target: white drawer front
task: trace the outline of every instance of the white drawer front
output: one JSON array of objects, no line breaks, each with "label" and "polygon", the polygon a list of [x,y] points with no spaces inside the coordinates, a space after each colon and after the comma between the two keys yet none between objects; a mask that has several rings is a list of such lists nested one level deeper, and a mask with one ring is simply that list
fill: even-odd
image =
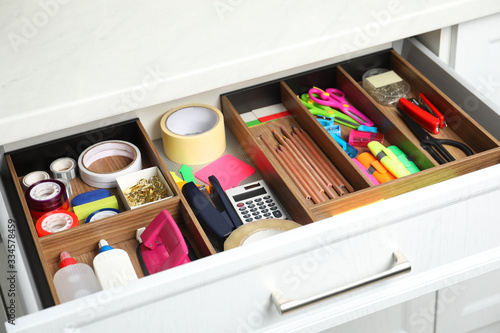
[{"label": "white drawer front", "polygon": [[[492,214],[498,213],[498,198],[500,194],[500,165],[480,171],[353,211],[244,247],[218,254],[200,261],[142,279],[122,290],[97,294],[85,299],[48,309],[19,319],[17,327],[8,327],[12,331],[35,322],[37,329],[75,325],[82,333],[106,329],[123,330],[132,328],[153,330],[157,327],[168,327],[175,331],[202,331],[208,327],[210,331],[289,331],[307,329],[319,330],[328,328],[411,299],[425,292],[430,292],[500,264],[498,241],[496,235],[500,234],[500,225],[491,219]],[[383,271],[392,264],[391,252],[398,249],[405,254],[413,267],[411,272],[317,303],[281,316],[272,304],[270,294],[278,288],[289,298],[307,297]],[[484,263],[476,259],[478,252],[495,250],[497,257]],[[467,273],[472,260],[478,271]],[[50,320],[62,314],[59,321]]]}]

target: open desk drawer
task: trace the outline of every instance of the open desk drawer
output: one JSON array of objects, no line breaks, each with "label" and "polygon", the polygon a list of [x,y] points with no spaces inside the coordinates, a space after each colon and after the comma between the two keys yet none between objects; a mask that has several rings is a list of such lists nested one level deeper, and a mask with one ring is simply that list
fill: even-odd
[{"label": "open desk drawer", "polygon": [[[500,163],[500,143],[414,67],[393,50],[389,50],[303,73],[229,93],[222,96],[223,110],[226,122],[264,177],[285,204],[293,218],[302,223],[320,220],[380,200],[389,198],[486,167]],[[419,168],[420,172],[374,186],[303,104],[298,97],[314,86],[322,88],[337,88],[345,93],[347,101],[365,114],[385,136],[383,146],[397,145]],[[451,146],[445,146],[457,160],[440,165],[421,147],[419,142],[400,116],[396,108],[380,105],[364,90],[360,82],[363,73],[372,68],[384,68],[393,70],[411,86],[410,97],[415,97],[422,92],[443,113],[448,124],[436,137],[440,139],[450,139],[464,143],[473,151],[473,155],[467,156],[460,150]],[[289,133],[294,126],[305,130],[353,189],[332,197],[322,193],[323,202],[317,202],[303,195],[279,161],[279,157],[272,153],[261,137],[265,137],[275,149],[279,143],[273,136],[273,131],[279,132],[282,127]],[[240,114],[279,103],[283,104],[291,115],[251,127],[247,126]],[[350,129],[342,125],[342,138],[347,141]],[[365,148],[358,148],[358,154],[369,150]]]},{"label": "open desk drawer", "polygon": [[[111,246],[128,251],[138,277],[144,277],[136,253],[138,244],[135,235],[137,229],[148,225],[161,210],[166,209],[178,224],[184,236],[193,247],[196,253],[200,257],[214,253],[212,246],[188,206],[149,137],[138,120],[133,120],[98,129],[26,148],[5,155],[25,216],[16,223],[25,223],[34,243],[37,253],[29,253],[31,260],[39,258],[54,303],[58,304],[59,300],[53,284],[53,277],[59,268],[59,256],[62,251],[66,251],[79,262],[86,263],[92,267],[92,261],[98,252],[97,242],[101,239],[106,239]],[[80,153],[93,144],[108,140],[120,140],[132,143],[139,149],[142,159],[142,169],[157,166],[164,177],[175,196],[127,211],[116,188],[109,188],[110,192],[115,195],[119,203],[120,214],[104,218],[90,223],[80,220],[78,226],[39,238],[35,226],[36,220],[32,217],[24,196],[24,191],[21,185],[23,177],[30,172],[37,170],[44,170],[50,174],[49,166],[51,162],[61,157],[70,157],[77,161]],[[68,202],[77,195],[95,189],[82,181],[78,174],[71,182],[72,194]],[[106,159],[111,163],[126,165],[118,156],[111,160],[110,156],[97,161],[102,163]]]},{"label": "open desk drawer", "polygon": [[[387,125],[388,141],[413,149],[422,159],[425,170],[418,174],[373,187],[365,177],[297,102],[294,89],[300,89],[300,78],[328,71],[336,74],[327,83],[349,90],[349,94],[363,94],[357,82],[358,78],[347,64],[336,65],[247,89],[223,97],[225,117],[228,125],[280,199],[296,220],[304,223],[328,218],[268,239],[204,258],[180,267],[139,279],[119,290],[100,292],[72,302],[61,304],[18,318],[15,326],[7,325],[9,332],[28,332],[74,330],[81,332],[157,330],[166,326],[170,331],[218,331],[231,332],[264,331],[269,332],[320,331],[437,290],[446,286],[500,267],[499,224],[494,222],[499,213],[500,171],[497,142],[462,111],[457,111],[481,139],[479,143],[473,143],[471,138],[461,137],[477,154],[442,166],[436,165],[386,110],[377,106],[367,95],[361,99],[366,113]],[[239,112],[245,112],[245,105],[256,107],[283,102],[293,114],[288,120],[312,133],[315,140],[355,189],[352,193],[315,205],[302,198],[271,155],[259,141],[257,133],[252,133],[239,118]],[[273,303],[270,293],[280,290],[286,298],[297,299],[318,294],[386,270],[393,264],[392,253],[399,249],[411,263],[411,272],[335,297],[323,300],[280,316]],[[187,210],[184,199],[176,192],[176,199],[184,224],[196,226],[197,232],[187,232],[190,237],[204,236],[192,216]],[[469,93],[455,77],[451,76],[448,81],[453,92],[460,95]],[[436,61],[424,55],[421,60],[424,66],[434,66]],[[337,214],[382,198],[386,200],[351,211]],[[482,156],[491,166],[481,165],[475,160]],[[204,248],[198,248],[202,255],[212,250],[207,243]],[[389,50],[381,54],[388,60],[392,56]],[[435,91],[440,91],[430,83],[424,83]],[[500,121],[497,115],[491,119],[498,125]],[[437,74],[443,74],[446,70],[438,67]]]}]

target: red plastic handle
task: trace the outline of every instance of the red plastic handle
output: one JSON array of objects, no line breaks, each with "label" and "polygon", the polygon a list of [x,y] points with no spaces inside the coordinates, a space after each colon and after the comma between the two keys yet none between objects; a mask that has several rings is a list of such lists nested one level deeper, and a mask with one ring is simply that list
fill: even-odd
[{"label": "red plastic handle", "polygon": [[422,127],[430,132],[434,134],[438,134],[440,130],[440,120],[436,117],[425,111],[405,98],[401,98],[398,103],[398,107],[405,112],[405,113]]}]

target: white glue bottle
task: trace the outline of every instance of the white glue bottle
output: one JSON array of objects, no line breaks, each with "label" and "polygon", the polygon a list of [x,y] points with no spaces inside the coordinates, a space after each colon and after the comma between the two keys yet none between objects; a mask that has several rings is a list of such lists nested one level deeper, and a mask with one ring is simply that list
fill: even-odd
[{"label": "white glue bottle", "polygon": [[137,275],[127,252],[121,249],[115,249],[109,245],[106,240],[102,239],[99,242],[99,254],[93,259],[93,266],[98,280],[101,286],[104,290],[121,286],[138,279]]},{"label": "white glue bottle", "polygon": [[81,297],[86,296],[101,290],[101,289],[93,270],[89,265],[83,263],[79,263],[73,258],[72,258],[68,252],[64,251],[60,254],[61,263],[60,261],[60,269],[55,274],[53,280],[57,294],[61,303],[66,302]]}]

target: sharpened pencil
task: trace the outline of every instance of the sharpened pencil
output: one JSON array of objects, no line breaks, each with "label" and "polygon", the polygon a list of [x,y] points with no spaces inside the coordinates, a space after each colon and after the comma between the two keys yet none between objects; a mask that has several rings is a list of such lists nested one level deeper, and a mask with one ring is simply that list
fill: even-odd
[{"label": "sharpened pencil", "polygon": [[299,143],[297,139],[285,130],[283,126],[280,128],[285,136],[285,142],[291,141],[289,143],[290,147],[295,147],[296,153],[301,155],[304,159],[306,164],[310,166],[312,175],[319,178],[317,178],[319,183],[324,190],[327,195],[332,199],[338,196],[331,190],[332,183],[308,151]]},{"label": "sharpened pencil", "polygon": [[307,166],[303,162],[300,157],[295,152],[285,140],[283,136],[279,133],[273,129],[273,134],[280,144],[281,144],[280,149],[287,154],[291,159],[293,161],[297,164],[299,168],[303,173],[304,178],[308,180],[312,189],[318,193],[323,193],[324,191],[318,182],[311,173]]},{"label": "sharpened pencil", "polygon": [[311,183],[306,177],[303,173],[299,172],[298,170],[291,159],[291,156],[278,149],[277,153],[283,157],[282,160],[287,164],[289,168],[295,170],[298,179],[302,182],[304,186],[310,190],[311,199],[316,203],[320,203],[325,201],[325,199],[312,188],[312,184]]},{"label": "sharpened pencil", "polygon": [[[293,126],[294,133],[298,135],[297,136],[308,148],[315,156],[325,168],[325,169],[331,177],[334,177],[334,179],[342,188],[348,192],[354,192],[354,189],[331,162],[324,154],[320,149],[315,143],[313,139],[307,134],[307,132]],[[343,191],[341,195],[345,194]]]},{"label": "sharpened pencil", "polygon": [[260,137],[270,152],[271,152],[278,162],[283,168],[288,175],[295,184],[306,200],[311,199],[311,194],[310,196],[311,189],[307,190],[304,186],[305,181],[301,180],[297,176],[298,172],[294,169],[296,168],[291,168],[286,164],[278,153],[279,150],[273,148],[268,141],[261,133]]}]

